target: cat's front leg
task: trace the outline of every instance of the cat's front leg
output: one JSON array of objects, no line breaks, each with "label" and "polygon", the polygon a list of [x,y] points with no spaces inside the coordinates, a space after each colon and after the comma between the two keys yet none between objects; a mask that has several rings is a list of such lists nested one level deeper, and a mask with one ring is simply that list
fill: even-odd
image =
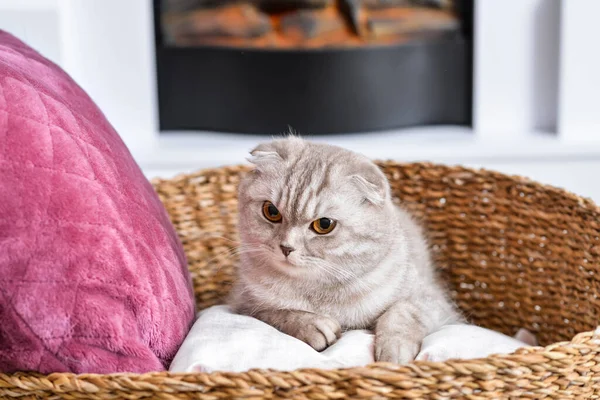
[{"label": "cat's front leg", "polygon": [[376,361],[403,364],[413,361],[418,353],[422,342],[427,333],[427,328],[423,319],[420,315],[421,310],[409,303],[399,302],[390,307],[377,321],[375,332],[375,357]]},{"label": "cat's front leg", "polygon": [[266,311],[255,312],[253,316],[287,334],[305,342],[318,351],[322,351],[337,341],[341,335],[341,326],[337,321],[329,317],[305,311],[291,310],[264,310]]}]

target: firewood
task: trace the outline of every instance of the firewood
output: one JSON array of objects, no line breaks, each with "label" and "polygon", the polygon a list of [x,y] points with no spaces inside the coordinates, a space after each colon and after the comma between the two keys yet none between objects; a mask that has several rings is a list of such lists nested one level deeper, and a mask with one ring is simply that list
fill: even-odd
[{"label": "firewood", "polygon": [[301,10],[285,15],[281,20],[281,28],[285,36],[299,42],[314,39],[334,32],[345,31],[346,27],[343,19],[339,14],[320,10]]},{"label": "firewood", "polygon": [[273,29],[270,18],[249,4],[240,4],[216,8],[201,9],[178,16],[172,17],[166,21],[170,35],[175,43],[184,42],[191,42],[201,43],[212,38],[224,37],[247,38],[254,38],[259,37],[269,32]]},{"label": "firewood", "polygon": [[199,9],[221,7],[234,4],[251,4],[270,12],[277,12],[303,8],[325,8],[334,4],[336,0],[163,0],[163,11],[170,12],[182,12]]},{"label": "firewood", "polygon": [[447,9],[451,7],[453,2],[452,0],[361,0],[362,4],[366,7],[372,9],[382,8],[397,7],[431,7],[438,8]]},{"label": "firewood", "polygon": [[391,35],[408,35],[433,32],[441,33],[458,30],[460,26],[459,21],[452,15],[445,12],[433,10],[410,8],[398,8],[396,9],[383,9],[371,12],[367,20],[367,24],[369,31],[373,37],[381,37]]}]

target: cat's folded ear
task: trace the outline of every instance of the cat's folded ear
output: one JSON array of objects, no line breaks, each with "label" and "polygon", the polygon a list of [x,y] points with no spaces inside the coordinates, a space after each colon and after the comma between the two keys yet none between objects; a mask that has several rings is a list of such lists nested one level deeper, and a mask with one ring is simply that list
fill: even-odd
[{"label": "cat's folded ear", "polygon": [[251,156],[247,160],[256,166],[259,171],[271,168],[271,167],[276,166],[281,162],[289,158],[293,153],[298,151],[304,147],[305,143],[301,138],[294,136],[289,136],[282,139],[276,139],[270,142],[261,144],[259,145],[250,152]]},{"label": "cat's folded ear", "polygon": [[373,164],[368,164],[357,173],[350,175],[350,179],[360,192],[366,201],[372,204],[379,206],[383,205],[390,196],[390,187],[387,179],[381,170]]},{"label": "cat's folded ear", "polygon": [[247,158],[248,161],[256,166],[257,170],[265,170],[282,161],[283,159],[277,150],[273,143],[265,143],[259,145],[250,152],[250,157]]}]

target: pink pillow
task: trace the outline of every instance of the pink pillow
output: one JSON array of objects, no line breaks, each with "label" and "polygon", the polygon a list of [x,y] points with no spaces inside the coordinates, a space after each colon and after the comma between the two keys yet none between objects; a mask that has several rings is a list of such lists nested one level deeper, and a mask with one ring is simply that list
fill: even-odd
[{"label": "pink pillow", "polygon": [[162,204],[117,134],[89,97],[65,72],[7,33],[0,31],[0,371],[34,370],[43,373],[71,371],[77,373],[145,372],[166,369],[187,334],[194,317],[194,300],[184,252]]}]

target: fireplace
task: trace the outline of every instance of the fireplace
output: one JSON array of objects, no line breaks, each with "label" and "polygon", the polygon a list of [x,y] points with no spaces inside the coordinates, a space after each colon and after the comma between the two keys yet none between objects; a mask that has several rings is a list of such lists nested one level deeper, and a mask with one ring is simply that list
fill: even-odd
[{"label": "fireplace", "polygon": [[472,0],[155,0],[155,21],[159,116],[161,131],[187,130],[269,134],[278,134],[290,126],[302,133],[319,134],[365,132],[421,125],[471,125],[472,95]]}]

